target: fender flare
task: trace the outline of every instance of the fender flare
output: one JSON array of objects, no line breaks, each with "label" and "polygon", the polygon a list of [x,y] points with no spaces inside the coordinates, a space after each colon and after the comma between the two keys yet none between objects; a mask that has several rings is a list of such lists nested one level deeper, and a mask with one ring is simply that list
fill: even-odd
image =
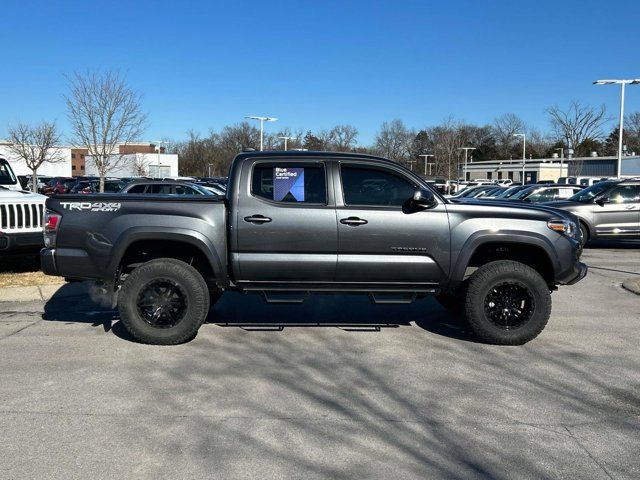
[{"label": "fender flare", "polygon": [[505,230],[498,233],[485,230],[475,232],[469,237],[460,249],[457,260],[451,271],[451,280],[454,282],[462,282],[464,279],[464,274],[471,258],[478,248],[489,243],[508,243],[535,247],[542,250],[548,258],[555,273],[561,269],[560,263],[552,243],[548,238],[540,234],[533,232],[511,231]]},{"label": "fender flare", "polygon": [[204,255],[212,269],[215,277],[217,281],[220,285],[228,283],[220,256],[212,242],[205,236],[198,231],[182,228],[161,226],[163,227],[131,227],[122,232],[112,249],[112,256],[107,269],[113,279],[117,273],[117,269],[126,251],[133,243],[146,240],[161,241],[166,240],[173,241],[177,241],[189,244],[199,249]]}]

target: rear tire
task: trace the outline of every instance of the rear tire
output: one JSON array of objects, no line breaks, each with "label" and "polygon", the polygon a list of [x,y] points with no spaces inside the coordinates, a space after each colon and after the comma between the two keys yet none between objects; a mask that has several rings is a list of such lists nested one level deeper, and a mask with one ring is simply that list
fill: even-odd
[{"label": "rear tire", "polygon": [[172,345],[182,343],[193,338],[206,318],[210,306],[208,288],[203,278],[195,268],[179,260],[164,258],[149,261],[133,270],[127,277],[118,295],[118,307],[121,319],[128,332],[137,340],[143,343],[159,345]]},{"label": "rear tire", "polygon": [[514,261],[502,260],[488,263],[480,268],[469,278],[465,301],[465,312],[468,323],[477,336],[488,343],[499,345],[521,345],[533,339],[545,328],[551,313],[551,295],[547,283],[538,272],[526,265]]}]

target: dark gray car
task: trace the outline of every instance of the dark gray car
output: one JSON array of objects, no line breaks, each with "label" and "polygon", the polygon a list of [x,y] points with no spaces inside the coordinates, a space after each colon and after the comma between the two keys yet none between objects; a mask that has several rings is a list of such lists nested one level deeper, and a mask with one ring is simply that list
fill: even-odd
[{"label": "dark gray car", "polygon": [[590,239],[594,240],[619,238],[628,239],[640,239],[640,179],[628,179],[599,182],[577,193],[565,201],[550,202],[546,205],[565,210],[579,217],[583,243]]}]

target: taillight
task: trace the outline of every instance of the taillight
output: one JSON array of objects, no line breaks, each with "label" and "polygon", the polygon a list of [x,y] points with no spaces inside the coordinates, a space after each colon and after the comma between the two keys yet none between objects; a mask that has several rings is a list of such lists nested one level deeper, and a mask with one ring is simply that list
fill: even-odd
[{"label": "taillight", "polygon": [[60,223],[61,215],[58,214],[50,210],[46,210],[44,220],[44,229],[45,233],[55,233]]}]

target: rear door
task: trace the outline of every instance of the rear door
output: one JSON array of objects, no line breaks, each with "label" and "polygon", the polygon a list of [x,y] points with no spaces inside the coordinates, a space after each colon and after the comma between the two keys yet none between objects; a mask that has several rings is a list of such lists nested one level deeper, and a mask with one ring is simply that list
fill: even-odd
[{"label": "rear door", "polygon": [[601,206],[595,202],[593,205],[593,216],[596,230],[598,237],[627,237],[636,238],[640,237],[640,185],[626,184],[621,184],[615,186],[606,193],[607,201]]},{"label": "rear door", "polygon": [[236,228],[232,253],[232,263],[237,281],[288,282],[298,283],[309,282],[330,282],[334,281],[337,259],[337,230],[333,192],[327,179],[327,162],[311,159],[302,159],[289,158],[280,160],[269,159],[243,162],[238,194],[235,224]]},{"label": "rear door", "polygon": [[412,196],[418,186],[418,181],[405,173],[402,169],[363,162],[342,161],[335,164],[336,174],[336,210],[338,222],[338,263],[336,281],[364,284],[397,284],[408,283],[414,285],[439,283],[448,273],[450,260],[449,253],[450,233],[446,208],[442,202],[430,210],[416,211],[407,208],[407,202]]}]

